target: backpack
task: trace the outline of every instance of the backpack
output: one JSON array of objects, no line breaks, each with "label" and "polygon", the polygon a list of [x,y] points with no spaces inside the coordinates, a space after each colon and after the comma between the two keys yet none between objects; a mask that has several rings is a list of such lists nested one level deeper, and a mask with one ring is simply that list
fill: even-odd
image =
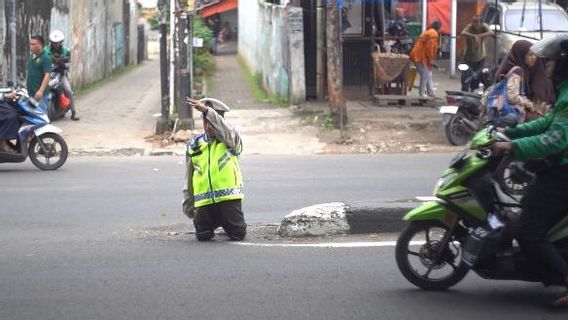
[{"label": "backpack", "polygon": [[[514,67],[507,73],[506,77],[488,88],[488,94],[486,102],[486,111],[488,123],[492,125],[499,126],[503,117],[510,114],[514,114],[517,119],[521,120],[523,116],[516,106],[508,101],[507,96],[507,86],[508,80],[511,74],[519,69],[522,71],[521,67]],[[524,91],[521,85],[521,94]]]}]

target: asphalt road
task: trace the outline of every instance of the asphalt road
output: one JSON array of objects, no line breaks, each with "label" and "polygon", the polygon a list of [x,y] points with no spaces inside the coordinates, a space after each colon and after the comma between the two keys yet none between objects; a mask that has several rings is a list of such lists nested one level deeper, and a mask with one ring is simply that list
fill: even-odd
[{"label": "asphalt road", "polygon": [[[565,319],[565,314],[548,310],[544,305],[556,292],[535,284],[485,281],[471,275],[450,292],[426,292],[413,288],[396,270],[392,247],[335,248],[329,242],[371,241],[373,245],[396,236],[382,235],[377,238],[361,236],[285,241],[252,233],[245,243],[229,242],[223,234],[212,243],[198,243],[190,233],[189,222],[180,212],[181,188],[184,170],[181,158],[72,158],[60,171],[41,172],[29,164],[0,166],[0,186],[2,190],[0,216],[0,319],[478,319],[482,317],[509,319]],[[292,209],[319,202],[334,201],[378,202],[428,194],[437,175],[445,166],[451,155],[419,155],[270,157],[262,156],[245,157],[242,161],[248,196],[245,205],[246,217],[250,223],[276,222]],[[326,243],[324,247],[292,247],[303,242],[311,244]]]},{"label": "asphalt road", "polygon": [[[64,230],[69,224],[75,228],[87,227],[87,233],[94,226],[105,231],[124,225],[159,225],[186,222],[181,212],[182,188],[185,170],[183,157],[160,157],[84,158],[71,158],[62,168],[54,172],[41,172],[30,164],[0,164],[0,187],[3,191],[2,204],[6,213],[3,218],[14,222],[6,232],[15,232],[13,227],[21,228],[16,232],[22,232],[47,225]],[[247,156],[242,159],[242,168],[245,181],[245,195],[244,207],[247,220],[251,222],[276,223],[292,210],[317,203],[339,201],[362,204],[379,204],[388,201],[410,199],[417,195],[430,195],[435,180],[452,155],[448,154],[426,154],[422,155],[380,155],[262,156]]]},{"label": "asphalt road", "polygon": [[156,240],[52,242],[39,243],[29,250],[22,251],[13,246],[3,246],[0,280],[0,319],[276,319],[481,319],[565,319],[567,314],[547,309],[544,305],[555,293],[538,285],[513,282],[489,282],[470,275],[453,289],[446,292],[426,292],[413,287],[401,277],[395,267],[392,247],[350,248],[243,247],[232,242],[218,241],[202,244],[188,238]]}]

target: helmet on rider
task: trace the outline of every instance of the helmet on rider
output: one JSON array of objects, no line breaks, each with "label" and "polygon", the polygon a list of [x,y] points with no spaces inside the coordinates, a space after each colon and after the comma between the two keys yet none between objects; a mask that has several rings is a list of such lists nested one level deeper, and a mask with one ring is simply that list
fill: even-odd
[{"label": "helmet on rider", "polygon": [[56,31],[51,32],[49,36],[49,40],[50,40],[52,46],[60,47],[62,44],[64,40],[64,33],[58,30],[54,30]]},{"label": "helmet on rider", "polygon": [[536,42],[533,46],[529,49],[539,57],[543,58],[551,63],[554,63],[551,79],[556,88],[561,82],[568,80],[568,74],[566,71],[568,67],[568,34],[563,34]]}]

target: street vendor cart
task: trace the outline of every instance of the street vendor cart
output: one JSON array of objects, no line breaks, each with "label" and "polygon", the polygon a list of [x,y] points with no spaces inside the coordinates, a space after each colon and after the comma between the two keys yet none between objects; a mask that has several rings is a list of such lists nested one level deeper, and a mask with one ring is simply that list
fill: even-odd
[{"label": "street vendor cart", "polygon": [[410,66],[409,56],[407,54],[374,52],[372,55],[374,76],[376,91],[377,94],[382,95],[392,94],[401,95],[407,95],[407,77]]}]

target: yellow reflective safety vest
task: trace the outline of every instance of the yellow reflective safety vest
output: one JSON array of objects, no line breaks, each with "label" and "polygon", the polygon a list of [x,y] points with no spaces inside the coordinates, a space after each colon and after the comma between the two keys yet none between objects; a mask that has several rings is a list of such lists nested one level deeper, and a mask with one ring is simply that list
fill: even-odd
[{"label": "yellow reflective safety vest", "polygon": [[192,182],[194,206],[198,207],[230,200],[243,199],[243,182],[238,157],[233,154],[228,148],[226,144],[216,139],[208,143],[205,139],[205,134],[195,138],[188,146],[188,156],[191,157],[193,168]]}]

